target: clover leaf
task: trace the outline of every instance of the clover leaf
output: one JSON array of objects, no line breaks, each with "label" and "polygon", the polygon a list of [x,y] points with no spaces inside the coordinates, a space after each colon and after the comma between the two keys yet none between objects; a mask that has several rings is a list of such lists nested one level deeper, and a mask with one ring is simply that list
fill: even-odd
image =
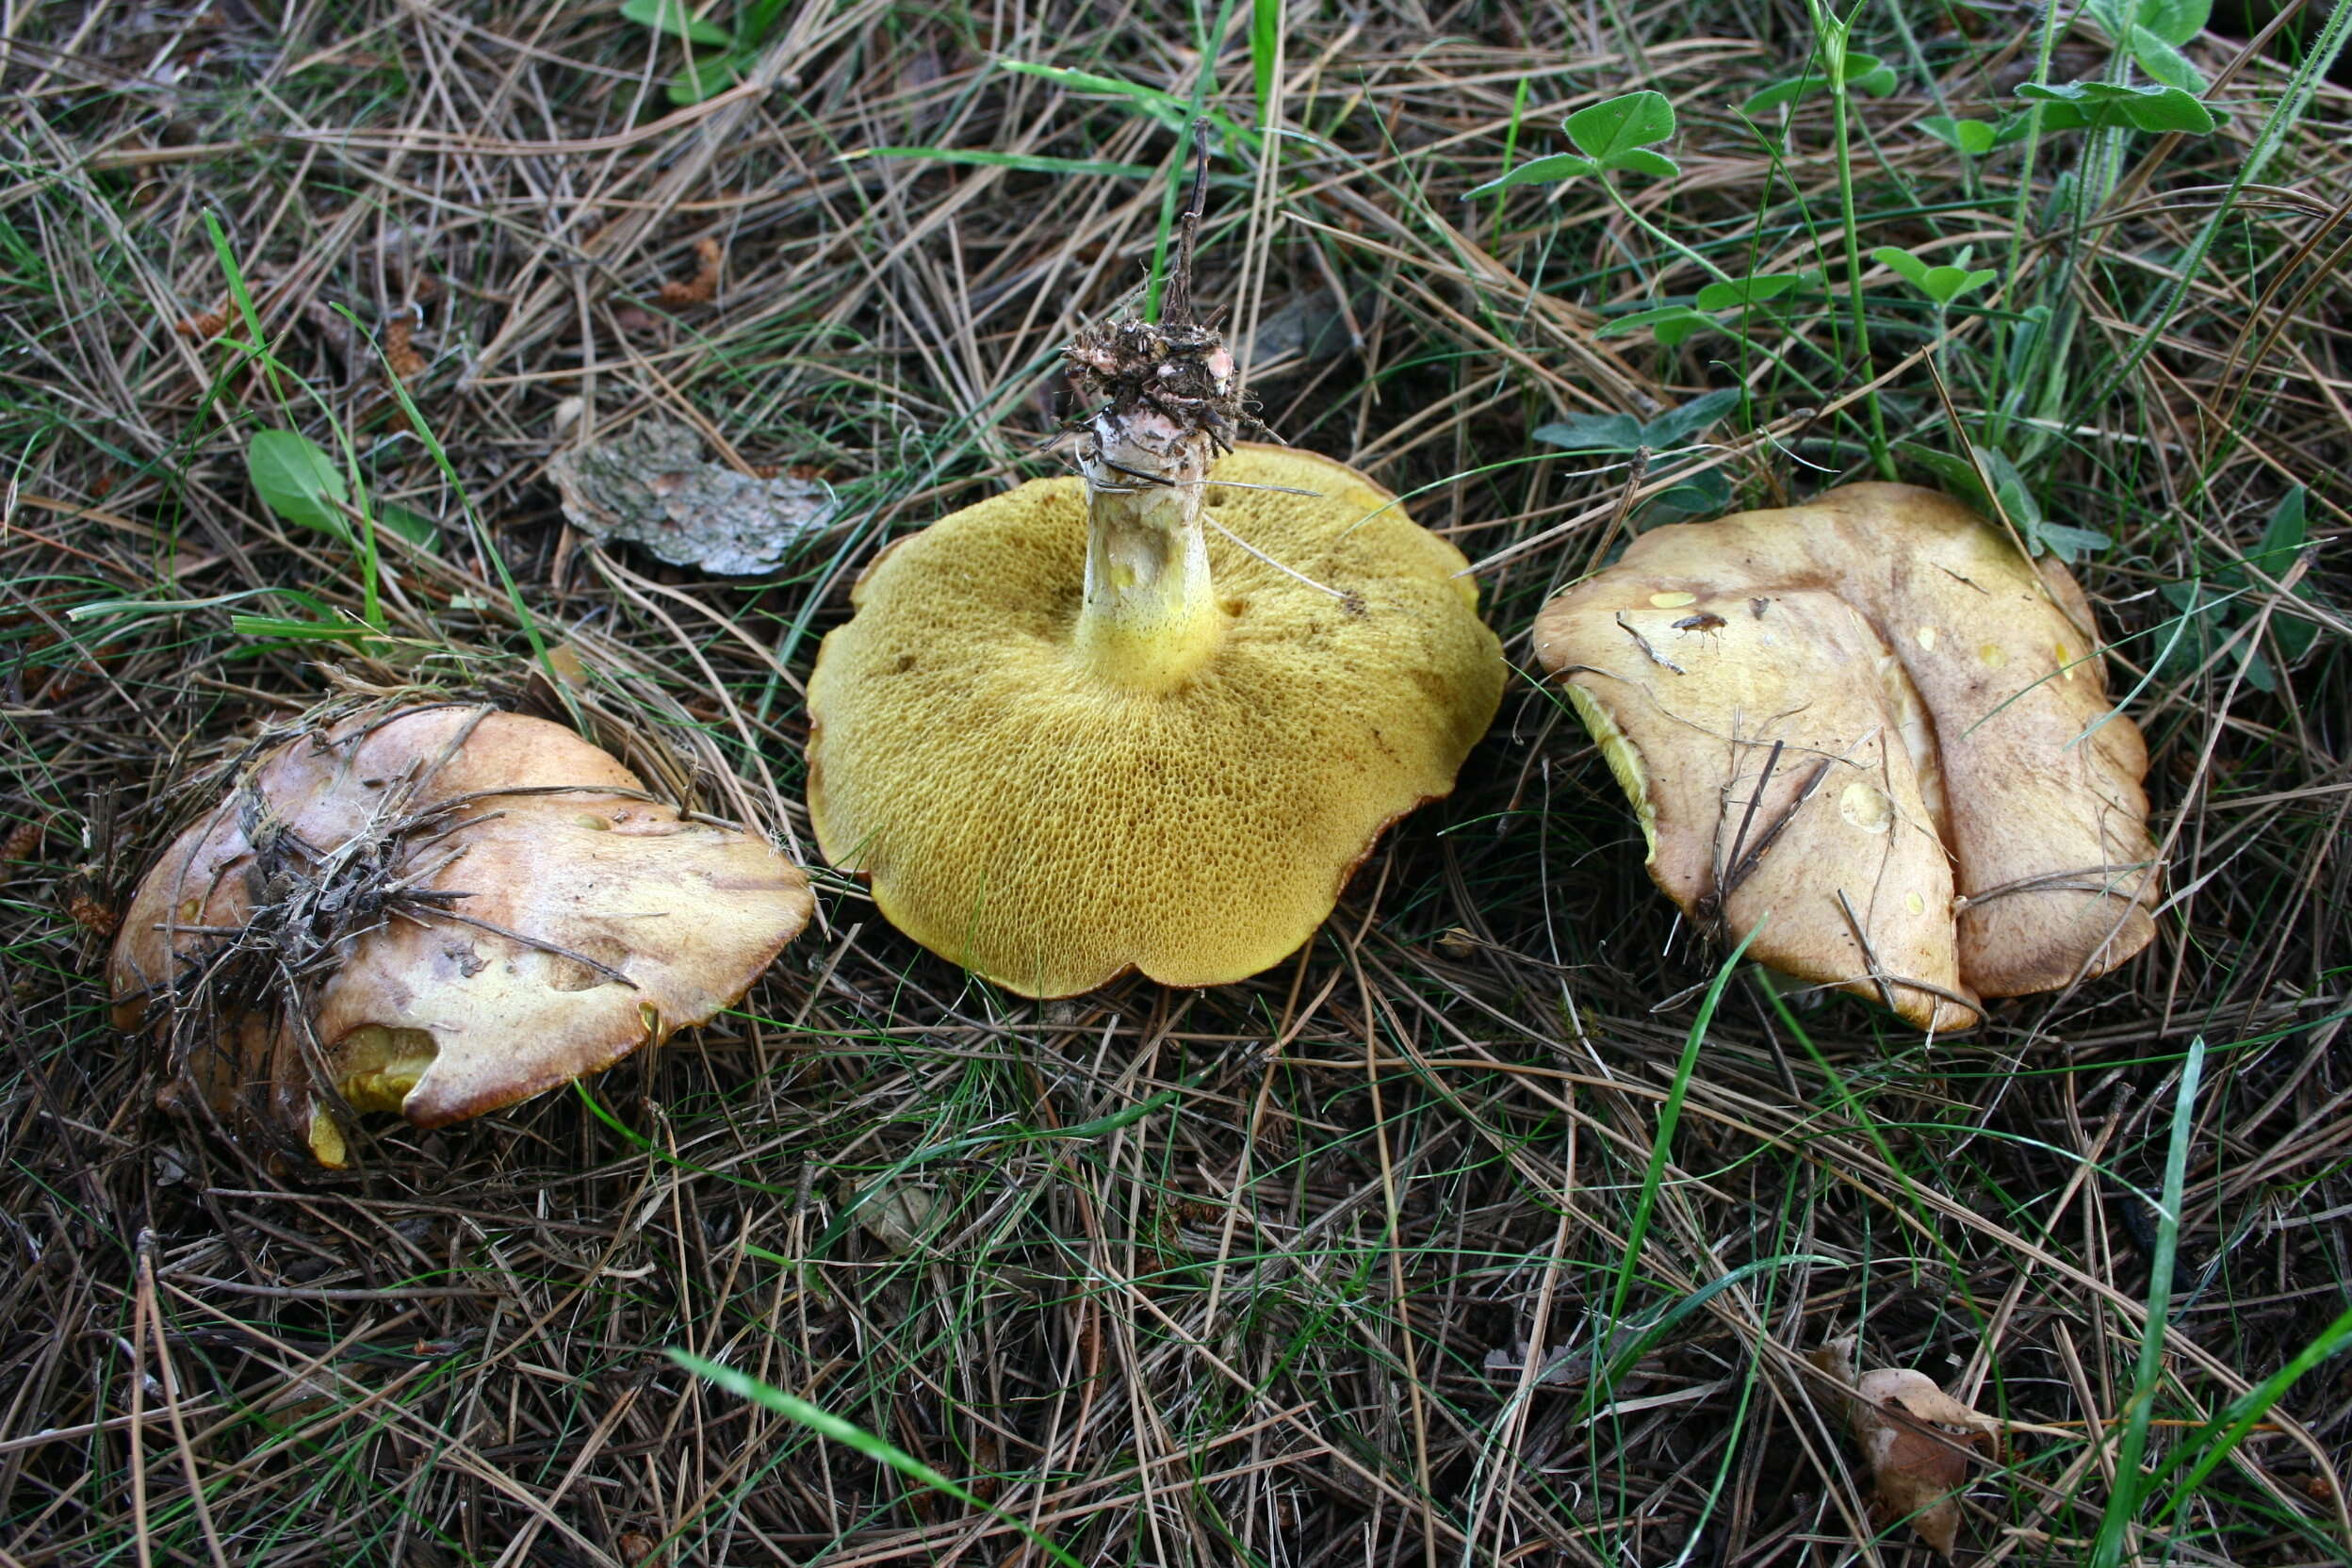
[{"label": "clover leaf", "polygon": [[1644,90],[1607,100],[1572,113],[1563,126],[1575,145],[1602,171],[1621,171],[1669,178],[1679,171],[1671,158],[1651,150],[1650,144],[1669,139],[1675,132],[1675,115],[1671,102],[1660,92]]},{"label": "clover leaf", "polygon": [[1957,265],[1932,265],[1905,250],[1893,247],[1879,247],[1871,253],[1873,259],[1896,271],[1940,306],[1948,306],[1954,299],[1992,282],[1998,274],[1992,270],[1968,270],[1968,250],[1960,252]]},{"label": "clover leaf", "polygon": [[2206,134],[2216,128],[2215,117],[2200,100],[2180,87],[2165,85],[2135,86],[2096,81],[2077,81],[2061,84],[2024,84],[2017,90],[2018,96],[2045,104],[2043,126],[2050,130],[2122,125],[2145,132]]},{"label": "clover leaf", "polygon": [[1998,142],[1998,127],[1990,122],[1959,119],[1939,115],[1924,117],[1919,122],[1921,129],[1958,151],[1972,156],[1981,156],[1994,149]]},{"label": "clover leaf", "polygon": [[1536,158],[1466,192],[1466,199],[1521,185],[1552,183],[1612,171],[1665,178],[1680,172],[1676,162],[1648,145],[1671,138],[1676,125],[1672,103],[1660,92],[1645,90],[1593,104],[1568,116],[1562,126],[1580,152]]},{"label": "clover leaf", "polygon": [[[1841,79],[1846,90],[1872,97],[1886,97],[1894,91],[1900,83],[1893,68],[1873,55],[1855,52],[1843,55]],[[1831,85],[1827,74],[1808,71],[1805,75],[1773,81],[1751,96],[1741,106],[1742,111],[1753,116],[1795,101],[1802,96]]]}]

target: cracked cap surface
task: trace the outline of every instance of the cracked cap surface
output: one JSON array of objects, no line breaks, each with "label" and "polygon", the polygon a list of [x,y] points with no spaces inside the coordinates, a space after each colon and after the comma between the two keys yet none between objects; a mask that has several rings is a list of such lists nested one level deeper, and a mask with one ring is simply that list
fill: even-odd
[{"label": "cracked cap surface", "polygon": [[[803,874],[758,837],[682,819],[671,806],[630,797],[640,781],[611,756],[556,723],[450,704],[352,720],[286,743],[261,759],[222,804],[181,835],[139,884],[109,965],[121,1023],[134,1027],[175,984],[184,988],[277,892],[256,841],[286,832],[297,873],[332,883],[340,851],[402,819],[430,815],[413,833],[385,836],[389,879],[445,895],[450,917],[409,905],[344,944],[307,1004],[334,1089],[356,1109],[397,1110],[416,1126],[433,1127],[495,1110],[599,1070],[731,1004],[805,923],[814,905]],[[192,1085],[214,1110],[339,1166],[346,1147],[332,1096],[320,1095],[298,1037],[270,1006],[214,1019],[215,1036],[186,1063]]]},{"label": "cracked cap surface", "polygon": [[2147,826],[2146,746],[2131,719],[2112,713],[2088,603],[2063,564],[2029,562],[2005,536],[1945,496],[1909,486],[1868,482],[1830,491],[1807,505],[1659,528],[1637,539],[1619,563],[1555,598],[1536,619],[1535,649],[1593,733],[1642,824],[1653,879],[1695,919],[1736,939],[1756,931],[1749,956],[1789,973],[1881,1000],[1919,1026],[1950,1031],[1977,1023],[1983,998],[2054,989],[2115,967],[2149,941],[2160,880]]}]

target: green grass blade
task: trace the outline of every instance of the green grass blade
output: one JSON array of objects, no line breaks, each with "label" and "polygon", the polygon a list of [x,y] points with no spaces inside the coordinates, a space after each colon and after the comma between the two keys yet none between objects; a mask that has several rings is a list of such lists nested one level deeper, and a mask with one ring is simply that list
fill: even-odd
[{"label": "green grass blade", "polygon": [[1252,0],[1250,41],[1253,85],[1262,118],[1269,123],[1275,69],[1280,48],[1282,24],[1283,0]]},{"label": "green grass blade", "polygon": [[862,157],[882,157],[927,160],[953,164],[1007,168],[1026,172],[1136,179],[1153,179],[1160,172],[1151,166],[1032,155],[991,152],[983,150],[913,146],[886,146],[860,150],[843,155],[844,160]]},{"label": "green grass blade", "polygon": [[1666,1099],[1659,1109],[1658,1127],[1641,1191],[1611,1290],[1606,1322],[1611,1334],[1620,1322],[1636,1264],[1646,1234],[1700,1049],[1730,979],[1748,946],[1768,923],[1759,921],[1723,961],[1695,1012]]},{"label": "green grass blade", "polygon": [[2175,1486],[2163,1506],[2154,1512],[2151,1523],[2164,1523],[2197,1493],[2200,1486],[2302,1376],[2325,1361],[2352,1348],[2352,1309],[2346,1310],[2297,1354],[2268,1378],[2232,1402],[2207,1423],[2196,1439],[2183,1443],[2151,1479],[2160,1480],[2185,1462],[2189,1471]]},{"label": "green grass blade", "polygon": [[1074,1557],[1022,1520],[980,1498],[953,1480],[878,1436],[819,1407],[734,1369],[676,1348],[666,1352],[674,1362],[732,1394],[789,1418],[882,1464],[1005,1523],[1066,1568],[1086,1568]]},{"label": "green grass blade", "polygon": [[2188,1151],[2206,1049],[2202,1036],[2190,1044],[2177,1088],[2148,1290],[2147,1315],[2128,1417],[2115,1460],[2115,1481],[2090,1556],[2091,1568],[2118,1568],[2130,1551],[2130,1532],[2150,1481],[2141,1471],[2156,1396],[2163,1377],[2164,1344],[2168,1320]]}]

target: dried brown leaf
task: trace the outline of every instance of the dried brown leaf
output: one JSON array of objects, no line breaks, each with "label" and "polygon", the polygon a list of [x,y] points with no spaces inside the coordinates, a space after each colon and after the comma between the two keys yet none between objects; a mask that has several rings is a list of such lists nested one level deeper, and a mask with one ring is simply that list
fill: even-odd
[{"label": "dried brown leaf", "polygon": [[34,858],[46,835],[47,818],[44,813],[38,813],[16,825],[0,842],[0,861],[25,861]]},{"label": "dried brown leaf", "polygon": [[657,296],[662,304],[677,307],[709,303],[715,298],[720,279],[724,252],[719,242],[712,237],[697,241],[694,248],[700,264],[697,273],[689,283],[668,282],[662,285]]},{"label": "dried brown leaf", "polygon": [[216,309],[200,312],[174,323],[174,331],[198,342],[208,341],[221,335],[228,328],[230,302],[224,300]]},{"label": "dried brown leaf", "polygon": [[597,540],[619,539],[642,545],[663,562],[721,573],[745,576],[776,569],[813,533],[830,526],[838,508],[826,485],[787,474],[760,479],[704,460],[701,437],[690,429],[657,418],[644,418],[618,434],[559,454],[549,466],[569,521]]},{"label": "dried brown leaf", "polygon": [[385,323],[383,339],[385,361],[393,375],[403,384],[413,382],[426,370],[428,362],[413,346],[412,339],[415,324],[411,317],[404,313],[391,318]]},{"label": "dried brown leaf", "polygon": [[1873,1488],[1872,1513],[1881,1525],[1907,1519],[1920,1538],[1948,1561],[1954,1553],[1960,1516],[1957,1498],[1968,1482],[1970,1446],[1997,1456],[2000,1423],[1950,1396],[1927,1375],[1911,1369],[1881,1369],[1855,1376],[1852,1338],[1833,1342],[1807,1355],[1811,1364],[1856,1391],[1845,1401],[1848,1428],[1869,1462]]}]

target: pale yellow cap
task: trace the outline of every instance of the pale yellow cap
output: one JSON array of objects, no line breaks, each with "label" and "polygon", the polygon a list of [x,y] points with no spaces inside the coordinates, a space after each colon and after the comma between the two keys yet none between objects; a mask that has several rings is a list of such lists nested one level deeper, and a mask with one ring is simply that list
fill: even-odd
[{"label": "pale yellow cap", "polygon": [[[422,831],[392,839],[388,880],[455,894],[443,915],[422,901],[400,906],[334,956],[310,1002],[309,1020],[333,1090],[355,1110],[397,1111],[424,1128],[478,1116],[597,1070],[731,1004],[805,924],[814,906],[804,874],[759,837],[681,818],[674,808],[622,792],[641,790],[635,775],[570,730],[544,720],[451,703],[368,715],[282,745],[260,760],[221,806],[184,832],[139,884],[109,967],[122,1024],[134,1028],[178,987],[186,999],[229,933],[242,929],[276,890],[255,885],[266,863],[254,841],[284,830],[318,854],[302,868],[332,884],[338,851],[408,814],[433,813]],[[245,1009],[216,1014],[182,1068],[197,1093],[232,1125],[340,1166],[347,1155],[344,1129],[274,991]]]},{"label": "pale yellow cap", "polygon": [[1948,498],[1914,487],[1869,482],[1831,491],[1807,505],[1659,528],[1637,539],[1618,564],[1553,599],[1535,623],[1537,658],[1564,683],[1642,818],[1653,878],[1688,911],[1734,939],[1756,931],[1749,956],[1789,973],[1886,1001],[1915,1023],[1948,1031],[1975,1024],[1981,998],[2056,988],[2120,964],[2148,942],[2160,880],[2147,826],[2146,746],[2130,718],[2112,713],[2088,604],[2063,564],[2030,562],[2008,538]]}]

